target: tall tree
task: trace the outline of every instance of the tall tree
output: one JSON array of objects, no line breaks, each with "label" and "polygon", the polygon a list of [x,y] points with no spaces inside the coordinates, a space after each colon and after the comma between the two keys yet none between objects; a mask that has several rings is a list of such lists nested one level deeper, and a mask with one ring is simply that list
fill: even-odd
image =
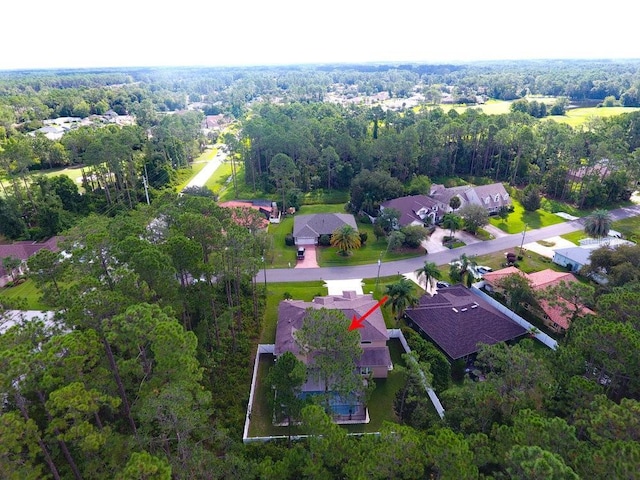
[{"label": "tall tree", "polygon": [[425,262],[423,266],[415,271],[415,275],[416,274],[419,281],[422,281],[423,278],[426,287],[428,285],[435,280],[439,280],[442,275],[436,264],[433,262]]},{"label": "tall tree", "polygon": [[363,380],[356,368],[356,364],[362,353],[362,349],[360,345],[360,334],[355,330],[349,331],[350,320],[340,310],[330,310],[322,308],[317,310],[308,308],[302,326],[298,332],[296,340],[307,359],[308,375],[321,381],[324,388],[325,404],[328,411],[331,392],[335,392],[345,399],[362,396],[363,386]]},{"label": "tall tree", "polygon": [[450,236],[453,237],[456,231],[460,229],[462,222],[460,217],[452,213],[446,213],[443,218],[442,226],[450,230]]},{"label": "tall tree", "polygon": [[299,172],[293,160],[287,155],[283,153],[277,153],[271,160],[269,164],[269,170],[271,174],[271,178],[282,196],[282,210],[285,211],[287,206],[285,200],[287,191],[295,185],[295,179]]},{"label": "tall tree", "polygon": [[398,323],[400,319],[404,314],[405,310],[410,307],[414,306],[418,303],[418,299],[414,292],[414,283],[403,277],[395,282],[386,286],[385,294],[389,296],[389,303],[391,310],[396,316],[396,320]]}]

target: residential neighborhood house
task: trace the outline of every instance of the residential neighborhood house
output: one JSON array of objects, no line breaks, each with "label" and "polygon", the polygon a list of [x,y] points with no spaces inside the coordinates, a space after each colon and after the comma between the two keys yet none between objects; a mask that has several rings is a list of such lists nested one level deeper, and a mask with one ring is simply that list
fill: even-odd
[{"label": "residential neighborhood house", "polygon": [[[309,310],[329,309],[342,311],[349,320],[355,315],[360,318],[378,303],[370,294],[364,295],[358,294],[354,291],[345,291],[340,295],[331,295],[315,298],[310,302],[295,300],[285,300],[279,304],[274,355],[278,357],[286,352],[290,352],[307,365],[309,360],[302,351],[296,339],[296,332],[301,328]],[[363,353],[355,366],[363,377],[363,383],[370,374],[373,378],[386,378],[389,370],[393,368],[387,343],[389,337],[380,308],[376,309],[363,320],[363,328],[358,329],[361,339],[360,345]],[[365,406],[361,401],[352,399],[342,399],[343,405],[332,405],[334,422],[343,423],[368,423],[368,416]],[[317,394],[326,390],[323,381],[313,376],[309,376],[301,388],[301,397]]]},{"label": "residential neighborhood house", "polygon": [[[355,314],[359,318],[370,310],[378,302],[369,294],[360,295],[354,291],[346,291],[339,295],[332,295],[316,297],[310,302],[298,300],[284,300],[279,305],[275,347],[274,353],[277,357],[288,351],[295,354],[301,361],[305,361],[295,337],[296,331],[301,328],[308,309],[320,309],[341,310],[350,320]],[[361,336],[361,345],[363,352],[357,366],[362,374],[372,373],[374,378],[386,378],[392,366],[390,354],[387,345],[389,335],[380,309],[376,309],[366,317],[363,323],[363,328],[357,329]]]},{"label": "residential neighborhood house", "polygon": [[414,195],[397,198],[387,201],[380,205],[380,210],[390,209],[394,209],[401,213],[398,222],[398,227],[413,226],[423,226],[426,224],[436,224],[440,222],[446,212],[450,210],[450,207],[426,195]]},{"label": "residential neighborhood house", "polygon": [[[590,264],[590,257],[592,252],[600,247],[616,248],[621,245],[634,245],[634,243],[626,240],[621,239],[616,236],[614,237],[606,237],[602,239],[582,239],[579,246],[555,249],[552,261],[557,264],[571,270],[571,272],[578,273],[584,267]],[[602,279],[597,276],[591,276],[595,281],[600,282]]]},{"label": "residential neighborhood house", "polygon": [[451,361],[467,357],[476,353],[482,344],[492,345],[501,342],[513,340],[527,333],[526,329],[512,320],[492,306],[485,300],[471,290],[461,285],[439,288],[436,294],[432,296],[427,294],[421,297],[417,306],[407,309],[405,313],[410,325],[437,345],[447,356]]},{"label": "residential neighborhood house", "polygon": [[[13,280],[13,276],[23,275],[27,270],[26,263],[28,259],[42,249],[45,248],[54,252],[59,251],[58,246],[61,237],[52,237],[45,242],[40,243],[29,241],[23,241],[5,245],[0,245],[0,288]],[[8,257],[16,258],[21,260],[21,264],[13,272],[5,270],[1,260]]]},{"label": "residential neighborhood house", "polygon": [[308,215],[299,215],[294,218],[293,234],[295,245],[317,245],[320,235],[330,235],[337,229],[346,225],[353,227],[356,231],[358,230],[354,216],[350,214],[330,213],[320,213]]},{"label": "residential neighborhood house", "polygon": [[[272,204],[273,202],[256,200],[250,201],[235,200],[233,201],[222,202],[217,205],[224,208],[236,208],[254,210],[262,214],[263,220],[260,224],[259,228],[264,229],[268,227],[270,220],[274,215]],[[233,218],[241,225],[249,228],[253,225],[245,225],[242,218]],[[276,215],[279,213],[276,206]]]},{"label": "residential neighborhood house", "polygon": [[469,185],[447,188],[443,185],[439,184],[432,185],[430,193],[430,197],[439,202],[447,206],[447,211],[451,211],[449,204],[452,197],[457,196],[460,198],[461,202],[460,208],[468,204],[474,204],[482,206],[487,210],[489,214],[495,214],[499,211],[501,207],[511,207],[511,200],[510,196],[502,183],[494,183],[487,185],[473,186]]},{"label": "residential neighborhood house", "polygon": [[[550,287],[557,285],[562,282],[571,283],[580,281],[572,273],[566,272],[558,272],[548,269],[528,274],[512,266],[502,269],[485,273],[483,277],[486,291],[497,292],[508,295],[499,285],[501,279],[509,275],[516,274],[528,279],[534,292],[541,292]],[[531,305],[525,305],[526,308],[541,319],[545,325],[555,332],[564,334],[570,325],[570,316],[567,312],[575,312],[575,307],[563,298],[558,298],[552,302],[545,299],[538,300],[539,306]],[[585,306],[578,306],[579,314],[584,315],[595,313]]]}]

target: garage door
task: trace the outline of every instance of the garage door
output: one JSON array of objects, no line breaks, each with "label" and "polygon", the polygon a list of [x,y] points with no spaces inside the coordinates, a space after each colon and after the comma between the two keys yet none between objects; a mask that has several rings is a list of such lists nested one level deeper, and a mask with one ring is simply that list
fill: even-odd
[{"label": "garage door", "polygon": [[297,237],[295,241],[296,245],[315,245],[316,243],[316,238],[306,237]]}]

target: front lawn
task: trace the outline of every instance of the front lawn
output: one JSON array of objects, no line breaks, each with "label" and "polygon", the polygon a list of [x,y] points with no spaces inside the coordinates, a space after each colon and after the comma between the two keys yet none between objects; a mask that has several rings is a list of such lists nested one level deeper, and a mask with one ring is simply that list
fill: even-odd
[{"label": "front lawn", "polygon": [[288,298],[299,300],[310,301],[316,296],[324,296],[328,293],[323,281],[311,281],[307,282],[281,283],[272,283],[268,284],[267,293],[267,304],[265,310],[262,331],[260,337],[260,343],[267,344],[275,343],[276,326],[277,322],[278,306],[281,301],[285,299],[285,293]]},{"label": "front lawn", "polygon": [[527,229],[536,229],[564,222],[564,219],[554,214],[541,209],[531,212],[526,211],[522,205],[516,200],[512,198],[512,204],[515,210],[510,213],[507,219],[503,220],[496,216],[492,216],[489,221],[493,225],[510,234],[520,233],[525,230],[525,224]]},{"label": "front lawn", "polygon": [[[339,254],[337,248],[328,246],[324,247],[318,246],[316,249],[318,265],[322,267],[337,266],[350,266],[372,264],[376,263],[380,258],[384,261],[390,261],[424,255],[424,249],[420,247],[416,249],[403,249],[396,251],[388,251],[386,238],[376,239],[373,230],[373,225],[357,222],[359,232],[367,234],[367,242],[358,249],[353,251],[347,256]],[[281,224],[271,224],[268,231],[273,239],[273,245],[268,264],[268,268],[284,268],[296,266],[296,247],[285,245],[285,237],[293,231],[294,217],[290,215],[282,218]],[[302,205],[297,215],[303,215],[321,213],[344,213],[344,204],[318,204],[316,205]]]}]

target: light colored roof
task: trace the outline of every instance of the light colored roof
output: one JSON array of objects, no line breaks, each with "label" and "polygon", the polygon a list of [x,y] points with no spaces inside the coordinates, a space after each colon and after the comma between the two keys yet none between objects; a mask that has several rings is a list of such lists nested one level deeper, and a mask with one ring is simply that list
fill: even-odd
[{"label": "light colored roof", "polygon": [[316,238],[322,235],[331,235],[336,229],[348,224],[356,230],[358,230],[354,216],[350,214],[330,213],[319,213],[308,215],[299,215],[294,218],[293,236],[297,238],[302,237],[311,237]]},{"label": "light colored roof", "polygon": [[593,250],[591,249],[575,246],[577,247],[562,248],[555,250],[554,255],[562,256],[576,263],[581,265],[585,265],[589,264],[590,260],[590,256]]}]

